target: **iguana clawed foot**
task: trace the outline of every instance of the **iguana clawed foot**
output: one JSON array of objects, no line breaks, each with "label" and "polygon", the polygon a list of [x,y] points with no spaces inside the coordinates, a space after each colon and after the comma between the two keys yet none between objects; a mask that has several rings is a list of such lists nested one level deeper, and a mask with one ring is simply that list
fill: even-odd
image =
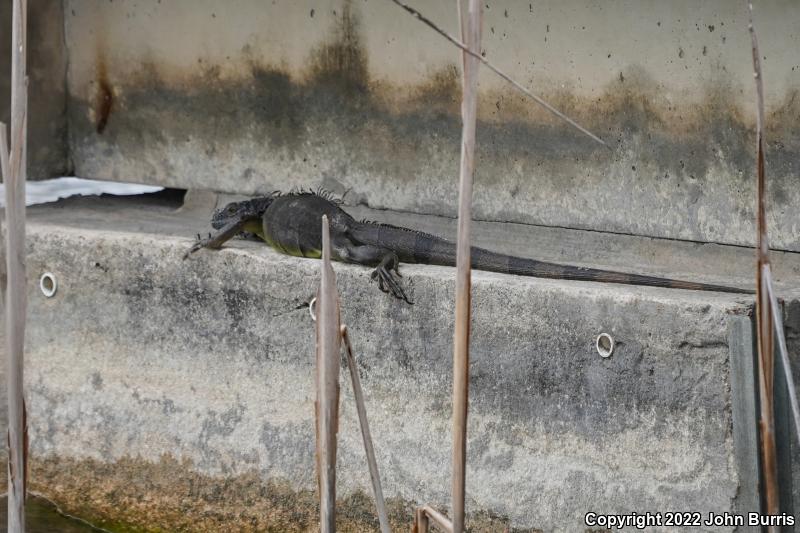
[{"label": "iguana clawed foot", "polygon": [[207,238],[202,238],[198,232],[196,241],[183,256],[184,260],[188,258],[191,254],[203,248],[213,248],[214,239],[210,232]]},{"label": "iguana clawed foot", "polygon": [[371,279],[378,281],[379,288],[382,292],[389,293],[396,298],[401,299],[412,305],[414,304],[408,297],[403,289],[393,275],[392,270],[398,278],[403,276],[399,272],[398,268],[399,260],[396,254],[390,253],[384,256],[380,263],[371,274]]}]

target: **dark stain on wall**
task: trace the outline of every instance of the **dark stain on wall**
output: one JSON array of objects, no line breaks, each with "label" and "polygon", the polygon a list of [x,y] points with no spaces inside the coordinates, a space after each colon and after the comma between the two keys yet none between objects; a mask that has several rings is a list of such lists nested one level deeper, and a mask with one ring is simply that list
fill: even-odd
[{"label": "dark stain on wall", "polygon": [[114,99],[113,90],[108,78],[108,74],[104,56],[99,54],[97,64],[97,83],[96,108],[95,114],[96,116],[96,130],[97,134],[102,134],[107,126],[113,105]]},{"label": "dark stain on wall", "polygon": [[353,9],[351,0],[347,0],[343,4],[342,15],[338,15],[331,40],[312,52],[309,62],[312,80],[314,84],[331,87],[348,92],[363,92],[368,89],[369,77],[367,65],[367,56],[360,39],[360,19]]},{"label": "dark stain on wall", "polygon": [[429,77],[427,81],[414,88],[411,92],[412,96],[410,104],[413,108],[426,109],[443,116],[457,116],[460,112],[461,88],[461,73],[454,63],[441,69],[434,71]]},{"label": "dark stain on wall", "polygon": [[[268,192],[295,178],[307,186],[334,180],[347,190],[349,174],[370,175],[400,189],[419,184],[418,179],[449,180],[457,171],[460,142],[460,78],[454,65],[432,72],[423,84],[393,88],[371,79],[357,11],[349,1],[337,15],[328,40],[309,53],[305,76],[294,75],[277,66],[260,63],[246,48],[242,52],[242,73],[235,79],[221,76],[218,67],[199,66],[191,81],[167,83],[165,65],[143,64],[125,78],[116,78],[107,109],[115,118],[89,122],[86,107],[99,105],[72,95],[70,102],[71,147],[80,170],[99,177],[110,168],[117,172],[118,162],[148,161],[137,175],[123,174],[119,179],[149,182],[157,174],[159,183],[184,187],[195,178],[177,175],[170,158],[189,139],[203,143],[207,157],[253,159],[237,176],[223,176],[213,188],[235,192]],[[630,195],[630,183],[635,183],[637,197],[625,206],[641,211],[621,217],[612,200],[591,212],[593,218],[555,224],[637,234],[709,240],[703,225],[738,227],[752,220],[752,205],[753,131],[734,102],[733,84],[722,79],[710,86],[696,107],[677,109],[663,98],[663,91],[642,68],[633,66],[595,98],[582,98],[566,91],[542,95],[605,139],[614,150],[610,153],[571,127],[558,122],[508,87],[496,94],[482,94],[478,132],[476,186],[495,195],[491,209],[482,212],[481,202],[476,203],[476,217],[494,220],[551,224],[553,217],[520,205],[577,210],[569,202],[591,188],[610,197]],[[768,161],[770,201],[778,213],[789,208],[800,189],[800,136],[794,126],[799,115],[796,95],[774,107],[769,132]],[[350,201],[452,216],[453,200],[420,193],[412,206],[377,203],[363,191],[353,190]],[[662,231],[643,215],[666,203],[676,203],[687,226],[679,236]],[[718,194],[739,194],[725,213],[708,214],[707,208]],[[545,201],[542,191],[557,191],[556,202]],[[241,151],[252,144],[263,146],[250,154]],[[285,175],[275,175],[274,165],[288,169]],[[800,239],[788,237],[794,247],[800,248]],[[641,227],[630,227],[630,220],[638,220]]]}]

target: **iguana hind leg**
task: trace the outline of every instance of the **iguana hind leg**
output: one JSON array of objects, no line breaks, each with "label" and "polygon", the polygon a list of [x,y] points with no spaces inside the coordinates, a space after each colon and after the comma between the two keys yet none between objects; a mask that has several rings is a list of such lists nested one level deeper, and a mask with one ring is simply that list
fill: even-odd
[{"label": "iguana hind leg", "polygon": [[398,271],[399,259],[394,251],[371,245],[360,245],[354,244],[345,237],[334,237],[333,242],[334,250],[341,260],[376,267],[371,276],[371,280],[377,280],[379,289],[384,292],[413,305],[403,289],[395,277],[402,277]]},{"label": "iguana hind leg", "polygon": [[399,260],[396,254],[390,251],[386,253],[381,261],[371,275],[371,280],[377,280],[379,289],[384,292],[391,293],[395,298],[402,299],[413,306],[413,302],[408,297],[403,289],[398,282],[392,275],[393,270],[397,277],[402,277],[398,270]]}]

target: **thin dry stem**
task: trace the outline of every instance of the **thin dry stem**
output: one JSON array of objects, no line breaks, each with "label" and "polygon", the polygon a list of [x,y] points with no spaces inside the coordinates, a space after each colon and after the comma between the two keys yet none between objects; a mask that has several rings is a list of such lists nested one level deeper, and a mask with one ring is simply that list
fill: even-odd
[{"label": "thin dry stem", "polygon": [[800,445],[800,406],[799,406],[785,337],[783,329],[783,322],[782,315],[774,289],[773,285],[770,264],[762,266],[762,276],[765,282],[770,302],[774,325],[782,364],[787,383],[787,387],[791,406],[798,445]]},{"label": "thin dry stem", "polygon": [[[469,355],[471,300],[471,238],[470,234],[471,218],[472,186],[475,163],[474,156],[476,132],[478,74],[480,63],[473,54],[463,53],[462,138],[459,191],[459,199],[456,264],[456,291],[453,369],[453,394],[452,517],[453,531],[460,532],[464,531],[465,509],[467,423],[469,391]],[[470,0],[467,17],[460,14],[459,19],[467,24],[461,30],[471,50],[480,50],[482,10],[482,3],[478,0]]]},{"label": "thin dry stem", "polygon": [[8,514],[7,531],[17,533],[25,531],[25,481],[27,468],[26,427],[23,382],[25,324],[27,303],[26,292],[25,244],[25,206],[27,103],[26,50],[27,0],[14,0],[12,10],[11,132],[12,144],[5,175],[6,217],[6,257],[7,279],[6,302],[6,332],[8,407]]},{"label": "thin dry stem", "polygon": [[335,282],[335,275],[331,265],[331,251],[329,226],[327,216],[322,216],[322,243],[321,280],[317,298],[316,342],[317,345],[316,376],[316,452],[318,483],[320,499],[320,532],[335,533],[336,464],[338,418],[340,357],[340,327],[338,299]]},{"label": "thin dry stem", "polygon": [[374,495],[381,533],[391,533],[387,511],[381,485],[381,481],[376,459],[370,430],[367,417],[365,401],[355,358],[346,325],[341,325],[340,332],[345,348],[346,359],[350,373],[360,426]]},{"label": "thin dry stem", "polygon": [[765,511],[769,514],[777,514],[779,510],[779,496],[776,449],[774,427],[773,387],[774,367],[773,320],[768,291],[762,275],[763,267],[769,264],[769,253],[766,222],[765,171],[763,132],[764,118],[763,76],[761,68],[757,36],[754,28],[752,3],[748,1],[749,31],[751,38],[753,69],[756,88],[757,122],[756,140],[757,176],[757,232],[756,311],[760,406],[760,427]]},{"label": "thin dry stem", "polygon": [[540,105],[555,116],[569,124],[592,139],[610,150],[612,148],[605,143],[602,139],[585,128],[559,110],[506,74],[478,53],[469,49],[467,45],[441,28],[425,16],[418,10],[399,0],[390,0],[462,50],[466,54],[479,61],[493,72]]},{"label": "thin dry stem", "polygon": [[[9,159],[8,144],[7,127],[5,123],[0,122],[0,176],[5,184],[8,182],[10,173],[9,168]],[[6,258],[6,246],[2,231],[2,220],[0,220],[0,299],[5,306],[5,299],[7,279]]]},{"label": "thin dry stem", "polygon": [[446,533],[454,533],[453,525],[448,518],[432,507],[426,505],[421,507],[416,510],[414,522],[412,530],[413,533],[428,533],[431,522],[438,529]]}]

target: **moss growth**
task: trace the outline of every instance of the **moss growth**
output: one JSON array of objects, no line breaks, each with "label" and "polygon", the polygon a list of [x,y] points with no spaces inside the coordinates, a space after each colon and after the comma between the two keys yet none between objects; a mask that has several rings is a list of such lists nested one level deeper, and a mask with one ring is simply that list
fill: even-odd
[{"label": "moss growth", "polygon": [[[31,488],[54,500],[67,512],[84,518],[94,524],[118,533],[214,532],[218,531],[265,532],[303,532],[316,530],[318,522],[318,503],[315,491],[293,489],[288,483],[279,481],[264,482],[254,473],[225,478],[206,476],[192,471],[190,463],[165,456],[157,464],[130,457],[112,464],[89,460],[56,459],[34,460],[31,464]],[[371,495],[356,491],[337,503],[337,530],[343,533],[356,533],[379,530]],[[469,517],[469,531],[477,533],[505,531],[531,531],[510,528],[508,519],[486,512],[479,512]],[[387,502],[392,530],[401,531],[410,529],[415,503],[391,498]]]}]

